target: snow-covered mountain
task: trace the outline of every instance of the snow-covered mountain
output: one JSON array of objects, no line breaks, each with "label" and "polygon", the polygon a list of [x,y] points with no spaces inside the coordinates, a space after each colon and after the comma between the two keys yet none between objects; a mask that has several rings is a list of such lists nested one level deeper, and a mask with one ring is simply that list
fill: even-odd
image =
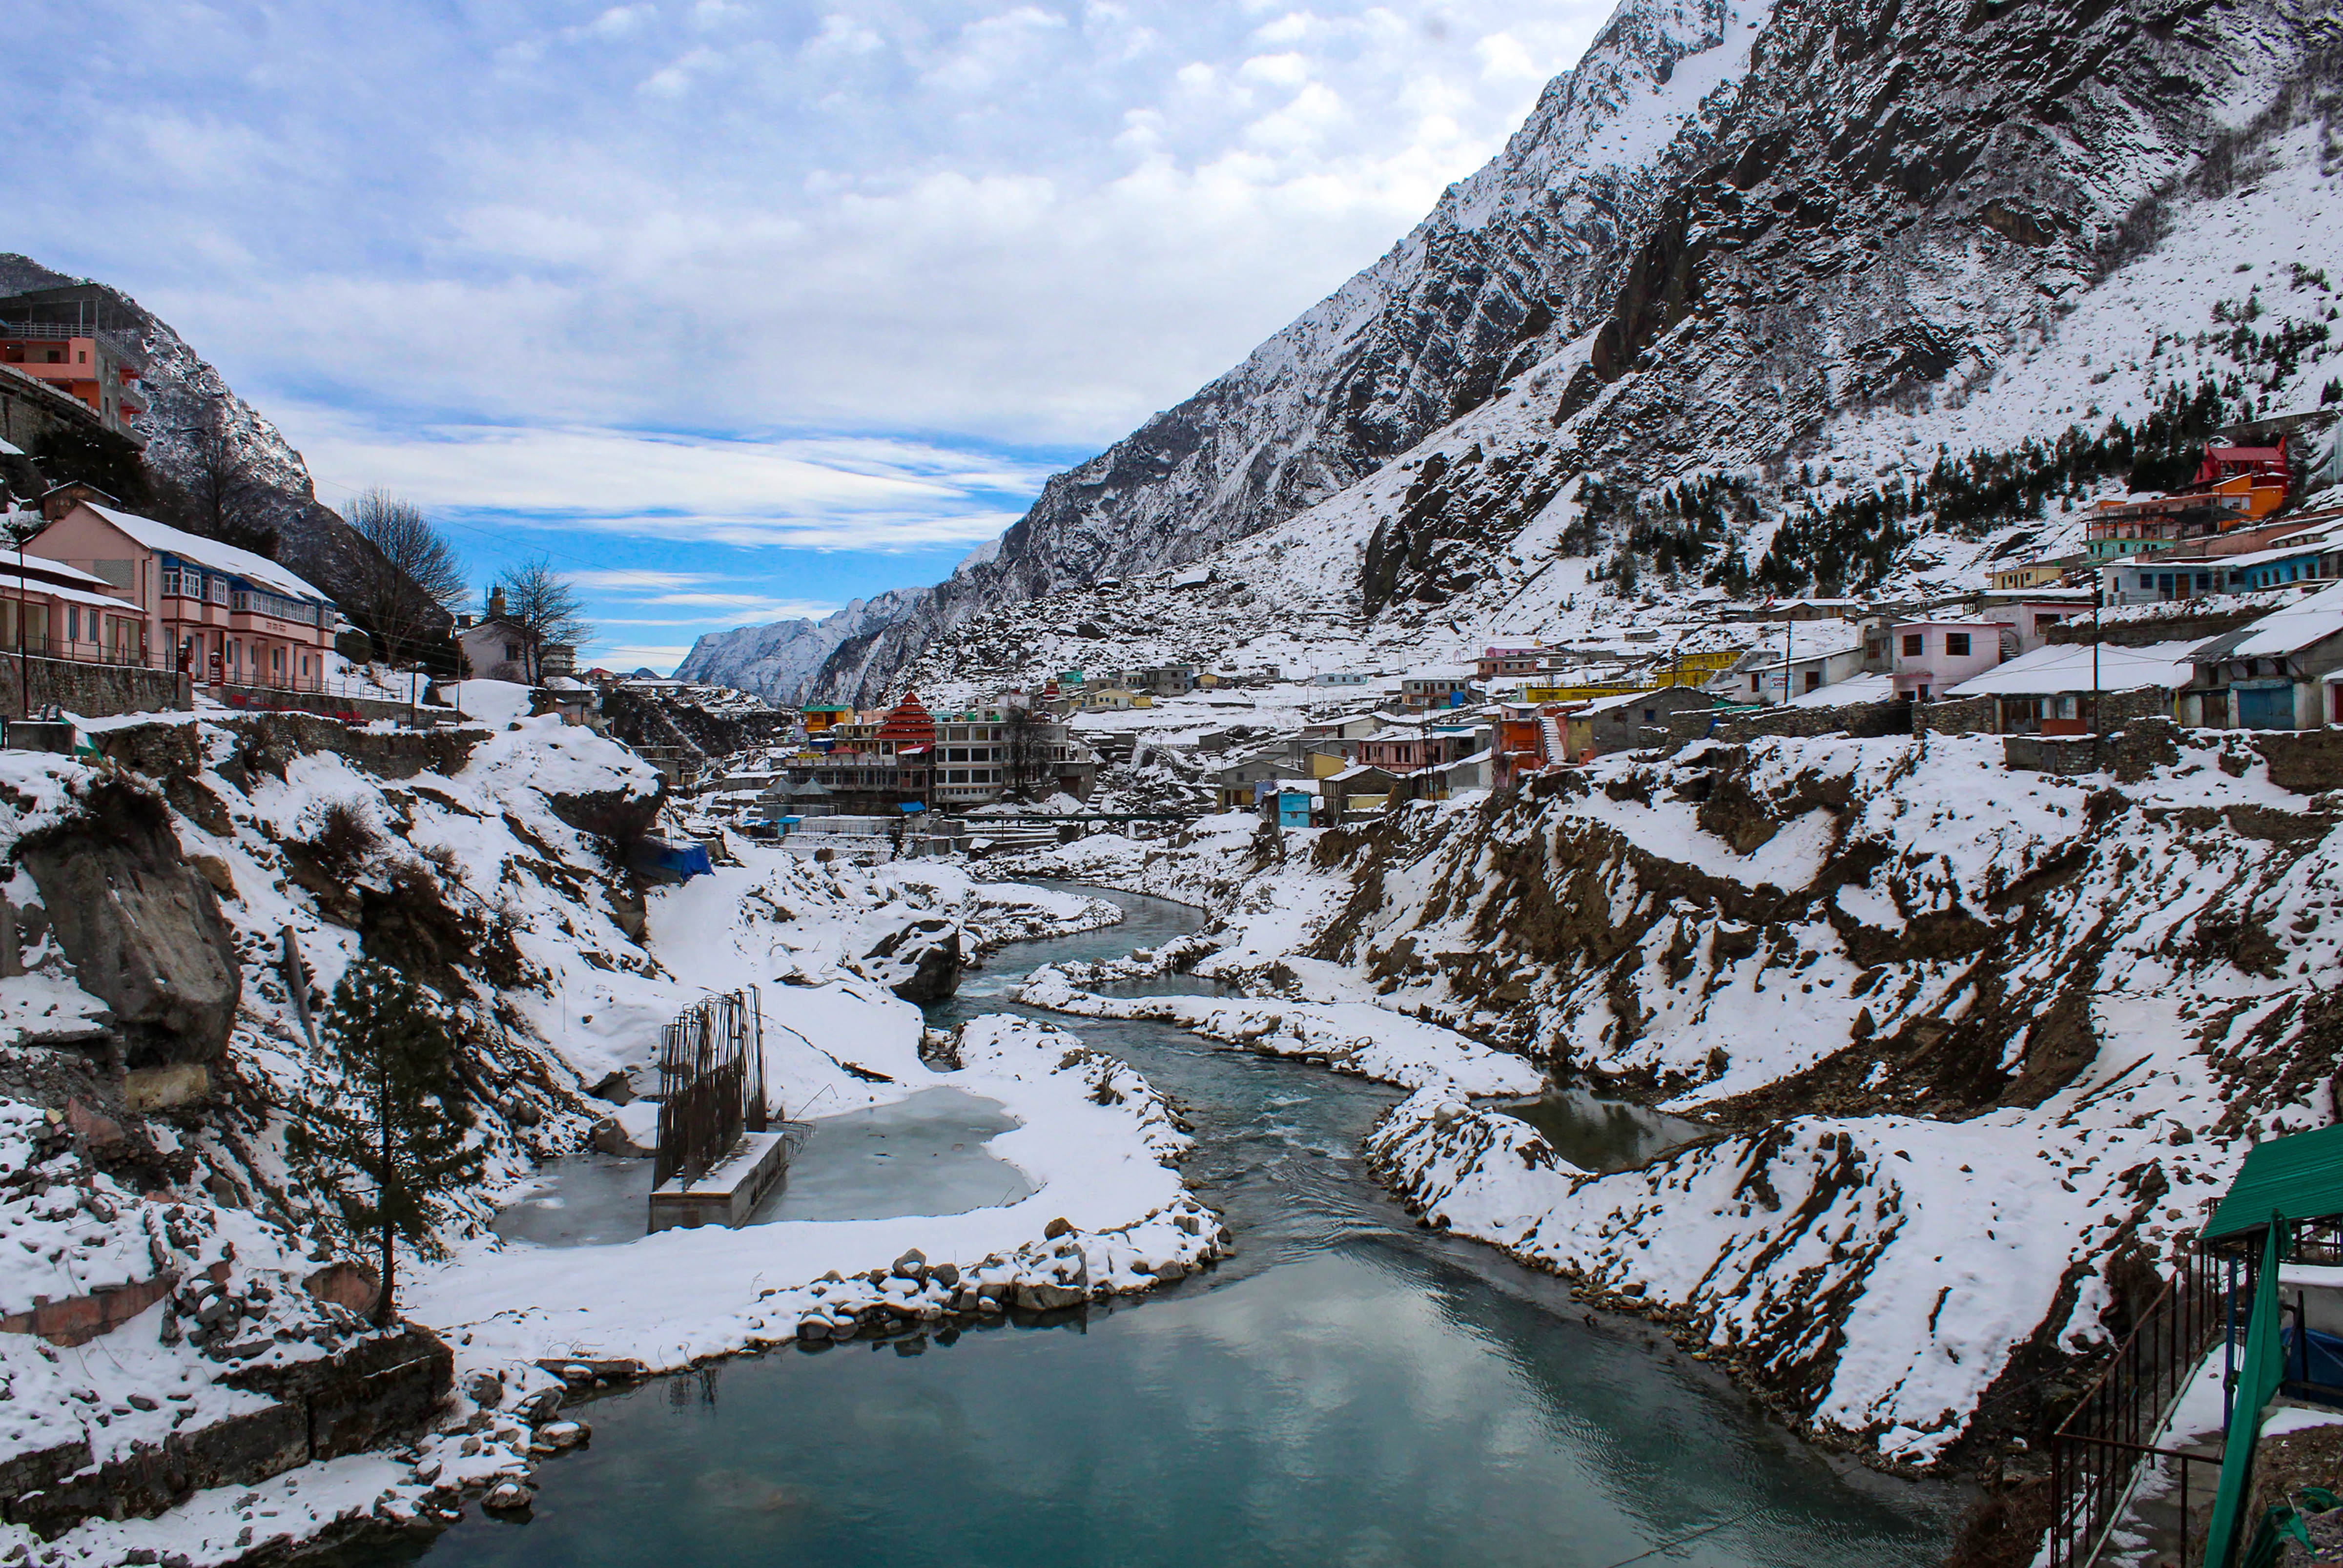
[{"label": "snow-covered mountain", "polygon": [[894,590],[868,600],[857,599],[821,619],[799,618],[702,635],[675,672],[678,678],[750,691],[776,702],[790,704],[805,699],[808,683],[840,647],[889,624],[906,611],[916,590]]},{"label": "snow-covered mountain", "polygon": [[[1454,641],[1581,597],[1598,555],[1608,588],[1668,569],[1784,585],[1973,567],[1982,535],[2009,546],[2052,489],[2066,500],[2238,412],[2317,403],[2331,295],[2318,268],[2333,249],[2333,113],[2343,57],[2335,15],[2304,0],[2259,0],[2227,7],[1940,0],[1819,5],[1627,0],[1576,68],[1552,83],[1520,133],[1388,254],[1192,397],[1050,485],[1024,520],[880,629],[840,643],[813,689],[872,702],[926,651],[958,668],[963,651],[1076,619],[1030,602],[1105,578],[1144,578],[1210,558],[1256,595],[1225,618],[1188,616],[1179,637],[1227,656],[1270,627],[1263,600],[1345,620],[1369,642]],[[2036,460],[2021,449],[2078,425],[2091,442],[2126,408],[2125,435],[2110,450]],[[2177,381],[2188,409],[2137,430]],[[2203,370],[2217,375],[2212,407],[2194,401]],[[1263,533],[1292,521],[1272,559]],[[2257,308],[2256,326],[2210,312]]]}]

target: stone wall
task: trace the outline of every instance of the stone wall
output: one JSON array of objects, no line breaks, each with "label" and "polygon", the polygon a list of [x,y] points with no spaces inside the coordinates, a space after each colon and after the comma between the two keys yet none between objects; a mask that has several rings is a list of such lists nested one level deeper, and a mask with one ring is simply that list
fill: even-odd
[{"label": "stone wall", "polygon": [[[236,734],[242,744],[223,767],[281,774],[290,758],[329,751],[340,755],[378,778],[397,780],[428,771],[449,776],[461,770],[486,730],[450,729],[386,732],[355,728],[335,719],[304,712],[271,711],[217,716],[217,725]],[[121,727],[93,737],[93,746],[106,758],[169,786],[196,778],[208,764],[196,727],[183,723]],[[190,809],[175,796],[173,804]]]},{"label": "stone wall", "polygon": [[459,717],[454,708],[427,703],[413,708],[407,703],[362,697],[266,689],[225,689],[208,691],[232,711],[306,713],[365,724],[387,719],[401,725],[456,724]]},{"label": "stone wall", "polygon": [[1973,734],[1992,732],[1996,727],[1995,700],[1990,697],[1971,697],[1915,705],[1914,724],[1916,733]]},{"label": "stone wall", "polygon": [[0,1466],[0,1516],[51,1538],[88,1517],[154,1516],[203,1488],[255,1483],[311,1461],[329,1459],[388,1443],[424,1428],[445,1399],[452,1383],[452,1353],[424,1329],[407,1324],[395,1332],[371,1335],[332,1355],[278,1367],[231,1373],[222,1381],[271,1399],[267,1405],[186,1432],[174,1432],[158,1446],[139,1445],[97,1464],[85,1440],[16,1457]]},{"label": "stone wall", "polygon": [[1718,720],[1712,738],[1729,744],[1764,737],[1805,737],[1837,734],[1865,738],[1911,733],[1913,704],[1898,699],[1827,707],[1777,706],[1755,713]]},{"label": "stone wall", "polygon": [[187,681],[175,672],[132,666],[91,663],[0,654],[0,714],[35,712],[51,702],[66,711],[86,717],[109,717],[128,713],[185,710],[191,706]]},{"label": "stone wall", "polygon": [[2097,639],[2114,646],[2138,648],[2167,641],[2202,641],[2231,631],[2268,614],[2274,606],[2266,603],[2232,608],[2198,609],[2172,615],[2100,622],[2097,628],[2101,635],[2095,640],[2093,622],[2087,615],[2044,628],[2044,639],[2052,644],[2087,645]]},{"label": "stone wall", "polygon": [[2156,768],[2172,766],[2179,758],[2179,730],[2167,715],[2144,717],[2103,737],[2013,735],[2005,738],[2005,767],[2011,770],[2030,770],[2067,777],[2104,770],[2122,782],[2137,782]]},{"label": "stone wall", "polygon": [[2251,743],[2267,762],[2271,780],[2281,788],[2305,795],[2343,789],[2343,729],[2323,729],[2312,730],[2254,732]]}]

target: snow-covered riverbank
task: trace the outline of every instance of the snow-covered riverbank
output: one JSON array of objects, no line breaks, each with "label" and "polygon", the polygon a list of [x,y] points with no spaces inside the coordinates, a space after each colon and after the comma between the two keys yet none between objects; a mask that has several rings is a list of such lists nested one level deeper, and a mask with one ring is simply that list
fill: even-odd
[{"label": "snow-covered riverbank", "polygon": [[[880,955],[891,934],[949,932],[967,955],[1119,920],[1111,903],[1052,890],[979,883],[953,863],[816,864],[747,840],[720,845],[714,875],[644,890],[612,849],[657,814],[658,779],[628,751],[551,718],[423,737],[274,716],[99,728],[108,761],[8,755],[0,829],[24,853],[9,888],[24,973],[0,979],[0,1131],[24,1179],[0,1191],[0,1222],[25,1244],[0,1261],[0,1312],[104,1314],[85,1344],[0,1334],[0,1383],[32,1396],[0,1408],[0,1472],[21,1478],[100,1463],[90,1508],[159,1516],[85,1522],[45,1543],[21,1525],[0,1526],[0,1542],[45,1561],[122,1562],[141,1552],[212,1563],[345,1530],[441,1513],[467,1489],[525,1474],[542,1448],[543,1397],[575,1358],[658,1370],[820,1332],[891,1332],[950,1314],[1038,1310],[1184,1276],[1218,1253],[1223,1233],[1177,1174],[1185,1135],[1147,1083],[1059,1030],[1010,1019],[978,1020],[940,1053]],[[986,1147],[1022,1172],[1021,1197],[958,1213],[672,1232],[592,1249],[500,1242],[485,1227],[498,1206],[653,1083],[659,1028],[696,1000],[748,984],[762,989],[769,1088],[782,1112],[819,1121],[957,1084],[1016,1122]],[[448,1003],[488,1165],[443,1234],[447,1259],[404,1261],[400,1308],[452,1351],[452,1400],[398,1456],[297,1445],[249,1462],[234,1448],[232,1423],[300,1414],[262,1384],[277,1366],[360,1369],[377,1343],[320,1268],[359,1245],[334,1236],[283,1135],[325,1062],[314,1031],[325,997],[361,950],[422,976]],[[94,940],[55,896],[89,866],[165,890],[143,932],[170,993],[127,991],[85,963]],[[159,1458],[193,1440],[219,1450],[226,1481]],[[154,1056],[108,1078],[102,1050],[124,1032]],[[405,1364],[428,1387],[431,1350]],[[156,1476],[117,1497],[142,1464]]]},{"label": "snow-covered riverbank", "polygon": [[[1790,739],[1609,758],[1510,796],[1412,806],[1366,826],[1266,836],[1226,817],[1170,839],[1091,839],[1019,859],[1017,871],[1209,899],[1213,922],[1150,961],[1035,978],[1030,998],[1109,1016],[1172,1016],[1231,1039],[1259,1033],[1302,1054],[1328,1002],[1357,1002],[1719,1128],[1643,1169],[1601,1175],[1569,1167],[1525,1122],[1471,1100],[1472,1086],[1423,1075],[1371,1141],[1383,1177],[1431,1221],[1569,1276],[1594,1298],[1646,1312],[1812,1435],[1896,1468],[1955,1462],[1981,1407],[2021,1426],[2066,1357],[2106,1344],[2108,1325],[2144,1304],[2123,1295],[2171,1250],[2257,1135],[2330,1121],[2331,1022],[2322,980],[2338,962],[2334,770],[2316,739],[2180,731],[2126,759],[2127,777],[2062,778],[2007,769],[1998,738]],[[1247,999],[1080,996],[1175,973],[1235,984]]]}]

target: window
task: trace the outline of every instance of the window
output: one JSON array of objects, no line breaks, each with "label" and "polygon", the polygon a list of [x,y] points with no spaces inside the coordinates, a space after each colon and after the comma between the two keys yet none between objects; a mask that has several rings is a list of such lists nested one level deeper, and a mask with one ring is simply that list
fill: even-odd
[{"label": "window", "polygon": [[518,661],[522,656],[522,649],[521,645],[515,643],[508,643],[505,645],[504,657],[507,661]]},{"label": "window", "polygon": [[67,611],[67,638],[68,642],[81,640],[81,611],[78,606],[69,606]]},{"label": "window", "polygon": [[1948,657],[1966,657],[1971,653],[1971,635],[1964,633],[1948,633],[1946,637],[1946,652]]},{"label": "window", "polygon": [[1924,652],[1925,638],[1923,634],[1913,633],[1905,635],[1902,640],[1903,653],[1905,657],[1918,657]]}]

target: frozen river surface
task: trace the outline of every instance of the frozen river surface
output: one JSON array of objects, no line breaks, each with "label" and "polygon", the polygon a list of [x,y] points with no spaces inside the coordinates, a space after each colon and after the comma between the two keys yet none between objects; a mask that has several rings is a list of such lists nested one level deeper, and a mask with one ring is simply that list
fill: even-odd
[{"label": "frozen river surface", "polygon": [[[1395,1095],[1385,1087],[1212,1043],[1161,1023],[1062,1019],[1094,1046],[1126,1058],[1184,1104],[1199,1141],[1187,1171],[1234,1231],[1238,1254],[1208,1273],[1048,1329],[1003,1328],[888,1344],[850,1343],[730,1361],[594,1401],[592,1447],[541,1466],[537,1507],[526,1523],[472,1517],[433,1541],[366,1548],[344,1563],[461,1565],[807,1564],[830,1568],[1248,1564],[1608,1568],[1629,1563],[1871,1568],[1939,1562],[1948,1532],[1949,1493],[1835,1467],[1638,1322],[1590,1316],[1556,1281],[1419,1227],[1375,1185],[1360,1155],[1361,1138]],[[1012,949],[930,1018],[940,1027],[1003,1005],[1005,983],[1039,962],[1121,955],[1193,927],[1194,910],[1118,894],[1131,919],[1120,928]],[[1615,1165],[1696,1131],[1562,1091],[1528,1111],[1553,1139]]]}]

